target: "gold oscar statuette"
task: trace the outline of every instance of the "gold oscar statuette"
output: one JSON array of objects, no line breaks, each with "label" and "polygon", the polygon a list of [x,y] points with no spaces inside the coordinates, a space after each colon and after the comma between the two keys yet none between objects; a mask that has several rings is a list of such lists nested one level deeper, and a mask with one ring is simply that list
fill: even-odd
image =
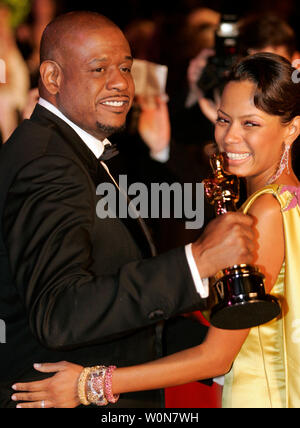
[{"label": "gold oscar statuette", "polygon": [[[271,320],[280,314],[280,306],[277,298],[273,296],[266,294],[264,284],[264,275],[259,271],[258,267],[246,264],[242,264],[229,267],[217,273],[215,277],[210,279],[211,287],[211,310],[210,321],[212,325],[219,328],[235,330],[248,328],[263,324]],[[210,163],[213,171],[212,177],[204,180],[205,195],[209,203],[213,205],[215,210],[215,215],[221,215],[231,211],[236,211],[236,204],[239,199],[239,178],[224,171],[224,157],[222,153],[220,154],[213,154],[210,159]]]}]

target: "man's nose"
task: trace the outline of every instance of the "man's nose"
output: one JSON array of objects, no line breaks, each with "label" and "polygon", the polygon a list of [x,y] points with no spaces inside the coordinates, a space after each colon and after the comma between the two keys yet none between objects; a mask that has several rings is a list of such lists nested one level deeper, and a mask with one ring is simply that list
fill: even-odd
[{"label": "man's nose", "polygon": [[113,89],[122,90],[127,89],[128,85],[128,80],[126,75],[122,71],[117,68],[111,69],[108,75],[106,84],[108,89]]}]

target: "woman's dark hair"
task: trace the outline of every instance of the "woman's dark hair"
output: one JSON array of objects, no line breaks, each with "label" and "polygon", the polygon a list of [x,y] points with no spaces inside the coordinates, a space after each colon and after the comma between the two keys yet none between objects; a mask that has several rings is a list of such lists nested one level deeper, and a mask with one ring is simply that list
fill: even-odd
[{"label": "woman's dark hair", "polygon": [[284,58],[278,55],[270,53],[257,53],[243,59],[234,66],[228,76],[228,81],[243,81],[248,80],[252,82],[256,85],[256,89],[254,97],[254,102],[256,107],[272,115],[280,116],[282,123],[289,123],[295,116],[300,115],[300,84],[294,82],[293,75],[295,71],[290,62]]}]

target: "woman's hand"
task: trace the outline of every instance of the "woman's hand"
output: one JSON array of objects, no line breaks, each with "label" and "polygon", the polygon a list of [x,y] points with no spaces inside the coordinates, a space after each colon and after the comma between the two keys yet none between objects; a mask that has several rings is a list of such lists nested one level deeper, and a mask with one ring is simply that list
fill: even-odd
[{"label": "woman's hand", "polygon": [[26,383],[17,383],[11,387],[16,391],[12,396],[12,400],[25,402],[17,404],[17,408],[39,408],[43,407],[48,408],[73,408],[81,404],[80,403],[77,393],[77,385],[78,379],[83,368],[82,366],[63,361],[56,363],[52,363],[34,364],[34,368],[39,371],[45,373],[56,373],[55,375],[44,380]]}]

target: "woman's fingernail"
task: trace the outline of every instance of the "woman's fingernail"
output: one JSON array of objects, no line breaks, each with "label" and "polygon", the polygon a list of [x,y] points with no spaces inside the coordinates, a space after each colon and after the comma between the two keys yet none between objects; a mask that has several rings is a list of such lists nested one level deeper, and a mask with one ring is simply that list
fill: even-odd
[{"label": "woman's fingernail", "polygon": [[18,398],[14,395],[12,395],[11,398],[13,401],[16,401],[17,399]]},{"label": "woman's fingernail", "polygon": [[40,363],[35,363],[34,366],[34,368],[39,368],[43,365]]},{"label": "woman's fingernail", "polygon": [[17,390],[17,386],[15,385],[13,385],[12,388],[13,390]]},{"label": "woman's fingernail", "polygon": [[16,407],[17,408],[22,408],[22,406],[18,404]]}]

